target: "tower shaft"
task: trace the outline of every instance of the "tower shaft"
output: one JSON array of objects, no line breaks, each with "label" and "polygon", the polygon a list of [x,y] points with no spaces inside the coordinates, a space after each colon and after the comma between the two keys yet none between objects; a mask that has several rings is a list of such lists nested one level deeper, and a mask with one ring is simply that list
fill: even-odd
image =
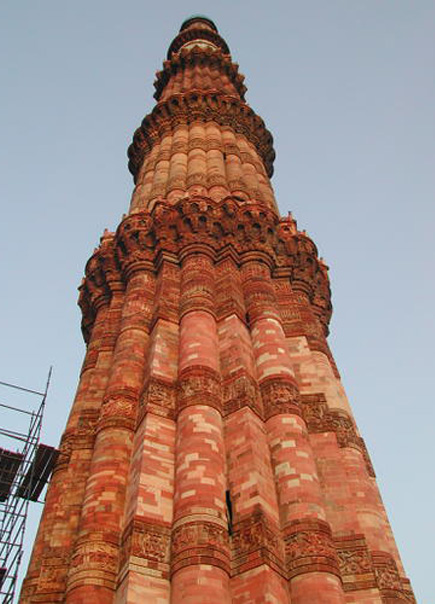
[{"label": "tower shaft", "polygon": [[415,602],[402,566],[364,442],[359,434],[327,342],[331,305],[327,269],[311,240],[291,216],[280,218],[270,180],[274,156],[272,137],[262,121],[244,101],[245,86],[227,46],[210,20],[197,16],[184,23],[155,82],[157,105],[135,133],[129,154],[135,186],[129,211],[114,234],[106,231],[87,266],[79,294],[87,350],[73,407],[61,443],[61,455],[52,479],[30,566],[23,586],[21,602],[193,604],[276,602],[285,604]]}]

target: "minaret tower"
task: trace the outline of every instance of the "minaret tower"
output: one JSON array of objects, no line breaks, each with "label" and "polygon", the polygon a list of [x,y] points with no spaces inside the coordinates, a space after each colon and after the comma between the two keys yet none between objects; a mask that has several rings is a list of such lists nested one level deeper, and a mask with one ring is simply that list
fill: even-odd
[{"label": "minaret tower", "polygon": [[270,180],[274,157],[272,138],[260,117],[246,104],[244,80],[211,19],[197,16],[184,22],[155,81],[157,104],[135,133],[129,151],[129,164],[135,183],[130,209],[114,233],[106,232],[87,264],[79,300],[87,349],[77,392],[64,435],[20,602],[24,603],[109,604],[245,604],[249,603],[320,604],[415,602],[394,541],[364,442],[359,435],[326,339],[331,311],[328,271],[312,241],[290,215],[280,219]]}]

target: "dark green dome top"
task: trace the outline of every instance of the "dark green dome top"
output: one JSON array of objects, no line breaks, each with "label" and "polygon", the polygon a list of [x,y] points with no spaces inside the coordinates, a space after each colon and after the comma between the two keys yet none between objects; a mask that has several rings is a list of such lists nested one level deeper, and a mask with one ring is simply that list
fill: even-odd
[{"label": "dark green dome top", "polygon": [[184,30],[190,25],[195,22],[203,22],[210,26],[215,32],[218,32],[217,28],[213,21],[211,19],[204,15],[198,14],[194,14],[185,20],[182,24],[180,30],[180,32]]}]

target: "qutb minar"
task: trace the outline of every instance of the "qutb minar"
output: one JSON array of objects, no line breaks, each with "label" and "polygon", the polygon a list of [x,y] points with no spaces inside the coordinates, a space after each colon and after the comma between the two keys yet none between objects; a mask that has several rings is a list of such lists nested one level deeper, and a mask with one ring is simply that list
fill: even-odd
[{"label": "qutb minar", "polygon": [[87,264],[79,300],[87,349],[76,396],[63,438],[20,601],[24,603],[111,604],[244,604],[249,603],[316,604],[415,602],[398,553],[364,442],[359,434],[326,339],[332,309],[327,268],[312,241],[291,216],[280,218],[270,181],[274,158],[273,141],[261,118],[246,104],[244,80],[211,19],[197,16],[186,20],[169,48],[167,58],[155,82],[157,104],[134,135],[129,151],[129,167],[136,181],[130,208],[114,234],[106,231]]}]

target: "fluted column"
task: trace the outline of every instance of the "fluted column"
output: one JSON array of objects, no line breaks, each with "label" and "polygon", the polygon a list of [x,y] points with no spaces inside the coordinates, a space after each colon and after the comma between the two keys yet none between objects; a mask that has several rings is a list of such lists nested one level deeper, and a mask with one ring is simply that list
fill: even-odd
[{"label": "fluted column", "polygon": [[87,276],[81,287],[81,300],[86,297],[89,311],[95,316],[87,325],[90,334],[77,391],[60,447],[60,454],[51,481],[29,569],[29,574],[24,582],[21,597],[22,602],[36,601],[55,602],[63,598],[71,551],[76,537],[85,488],[91,462],[95,436],[95,428],[109,373],[110,362],[119,328],[119,312],[123,299],[123,286],[118,272],[113,267],[112,234],[105,234],[101,244],[89,261],[86,270]]},{"label": "fluted column", "polygon": [[125,604],[138,601],[154,604],[170,601],[169,564],[170,538],[173,515],[175,449],[175,407],[178,366],[179,312],[179,266],[174,258],[161,261],[158,272],[148,358],[145,373],[145,384],[141,394],[128,481],[121,550],[121,560],[115,604]]},{"label": "fluted column", "polygon": [[89,478],[86,487],[77,543],[72,556],[66,598],[67,604],[84,604],[94,600],[102,604],[112,603],[118,566],[122,515],[125,502],[125,491],[130,461],[138,398],[142,386],[146,354],[149,337],[148,333],[154,286],[154,278],[148,267],[141,262],[130,266],[126,276],[128,280],[123,308],[120,333],[117,340],[110,376],[97,426],[97,432]]},{"label": "fluted column", "polygon": [[225,444],[227,460],[228,495],[232,510],[231,542],[232,548],[232,562],[231,593],[233,602],[276,601],[284,604],[289,602],[289,598],[284,561],[284,547],[280,529],[278,505],[266,433],[262,416],[262,405],[257,383],[255,362],[249,330],[246,324],[246,315],[239,269],[230,256],[221,260],[216,268],[216,308],[218,315],[218,329],[224,401]]},{"label": "fluted column", "polygon": [[307,285],[300,281],[296,282],[292,288],[288,279],[283,276],[276,280],[282,306],[292,318],[299,317],[299,326],[290,321],[286,327],[289,355],[295,360],[302,397],[302,408],[310,434],[310,441],[316,458],[327,518],[334,532],[342,537],[337,545],[343,559],[351,556],[355,548],[365,547],[365,562],[354,565],[353,570],[343,565],[342,576],[345,584],[353,584],[357,575],[361,588],[366,584],[368,592],[372,587],[375,577],[375,569],[370,559],[370,552],[381,552],[393,560],[398,572],[403,575],[403,568],[364,443],[357,430],[350,407],[326,341],[326,334],[307,291]]},{"label": "fluted column", "polygon": [[337,561],[330,528],[327,522],[314,458],[309,442],[307,428],[300,414],[298,389],[286,346],[285,336],[280,319],[271,279],[267,258],[252,255],[242,264],[241,272],[250,324],[258,377],[264,405],[267,432],[280,508],[281,526],[284,534],[292,604],[325,603],[343,603],[344,599]]},{"label": "fluted column", "polygon": [[[51,480],[43,513],[34,546],[27,576],[23,583],[20,602],[24,603],[37,601],[33,599],[44,594],[44,602],[57,602],[63,597],[66,575],[68,568],[70,547],[77,527],[74,515],[80,513],[80,505],[83,494],[82,481],[86,481],[89,462],[92,455],[94,419],[92,401],[89,401],[88,394],[96,368],[98,352],[107,324],[109,299],[105,296],[100,299],[91,335],[83,365],[83,370],[66,429],[61,442],[59,458]],[[64,511],[64,506],[68,508],[68,513]],[[101,392],[100,405],[103,394]],[[80,415],[84,420],[79,420]]]},{"label": "fluted column", "polygon": [[222,604],[230,602],[229,587],[229,570],[228,523],[225,505],[225,463],[217,336],[213,297],[214,287],[213,259],[208,255],[208,250],[197,247],[189,253],[185,251],[182,261],[178,412],[177,423],[174,515],[172,538],[172,581],[171,600],[172,604],[187,602],[191,604]]}]

